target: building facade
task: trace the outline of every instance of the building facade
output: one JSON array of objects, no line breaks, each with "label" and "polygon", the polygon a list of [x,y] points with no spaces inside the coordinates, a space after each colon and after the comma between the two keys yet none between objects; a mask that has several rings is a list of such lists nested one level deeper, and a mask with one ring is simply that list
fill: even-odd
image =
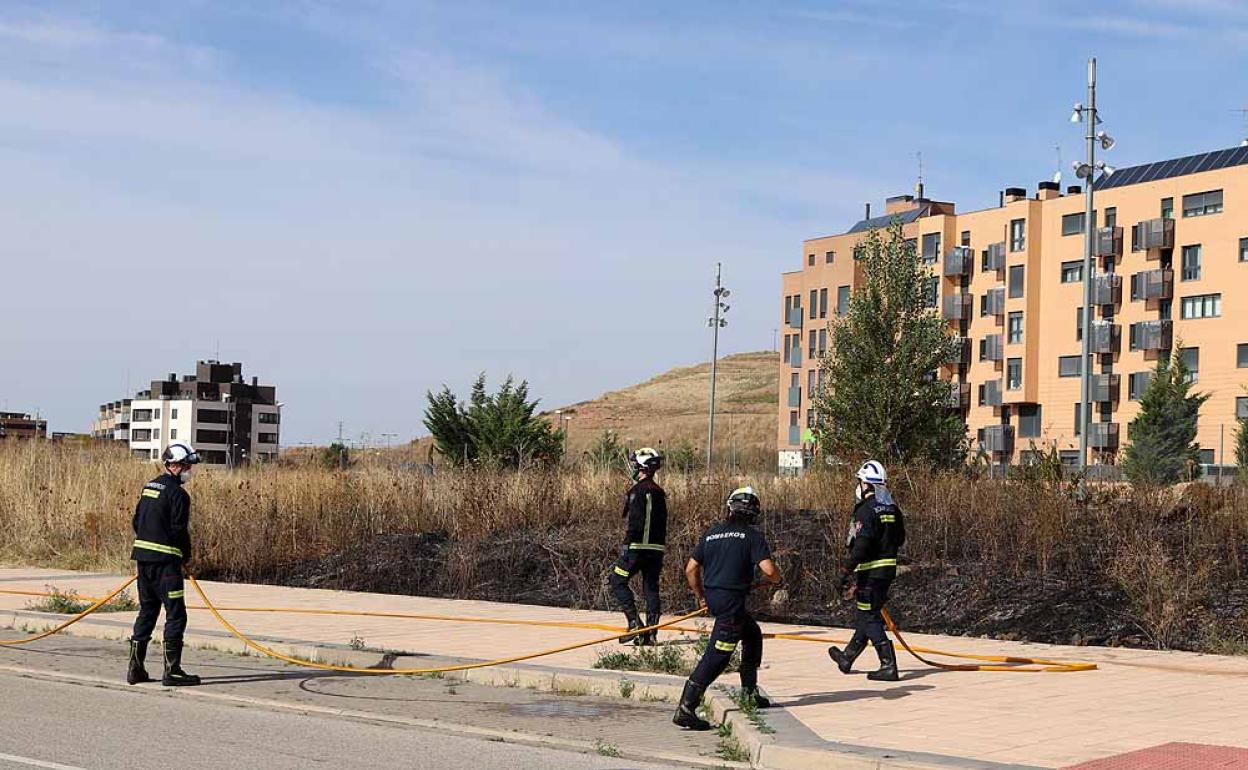
[{"label": "building facade", "polygon": [[47,437],[47,427],[46,420],[25,413],[15,412],[0,412],[0,440],[11,439],[39,439]]},{"label": "building facade", "polygon": [[820,384],[819,359],[829,348],[829,324],[847,311],[850,294],[862,279],[852,254],[869,231],[900,221],[904,235],[934,272],[930,300],[959,341],[958,353],[938,374],[950,383],[950,406],[964,417],[973,449],[1002,464],[1027,461],[1029,453],[1057,449],[1066,463],[1078,461],[1082,334],[1092,334],[1093,364],[1090,464],[1117,465],[1154,365],[1178,347],[1200,391],[1211,395],[1201,410],[1198,436],[1204,465],[1233,465],[1236,418],[1248,415],[1248,150],[1247,146],[1121,169],[1096,185],[1094,319],[1090,330],[1082,329],[1085,198],[1079,188],[1043,182],[1031,196],[1023,188],[1006,188],[994,208],[958,214],[954,204],[906,195],[888,199],[883,216],[866,216],[845,233],[804,241],[801,269],[783,274],[781,311],[783,338],[778,426],[779,464],[782,470],[799,471],[812,457],[813,395]]},{"label": "building facade", "polygon": [[229,467],[276,459],[280,448],[280,405],[273,385],[260,385],[254,376],[249,383],[243,377],[241,363],[226,363],[210,360],[197,362],[196,374],[181,376],[171,372],[166,379],[151,382],[150,388],[136,394],[134,398],[102,405],[92,434],[102,438],[124,439],[136,458],[158,460],[166,446],[175,441],[191,442],[205,462]]}]

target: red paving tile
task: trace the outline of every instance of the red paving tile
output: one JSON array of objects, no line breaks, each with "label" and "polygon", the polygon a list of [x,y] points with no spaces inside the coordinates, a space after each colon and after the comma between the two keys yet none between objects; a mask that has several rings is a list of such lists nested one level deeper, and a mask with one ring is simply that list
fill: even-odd
[{"label": "red paving tile", "polygon": [[1072,766],[1069,770],[1205,770],[1210,769],[1233,770],[1248,770],[1248,749],[1187,743],[1169,743],[1155,747]]}]

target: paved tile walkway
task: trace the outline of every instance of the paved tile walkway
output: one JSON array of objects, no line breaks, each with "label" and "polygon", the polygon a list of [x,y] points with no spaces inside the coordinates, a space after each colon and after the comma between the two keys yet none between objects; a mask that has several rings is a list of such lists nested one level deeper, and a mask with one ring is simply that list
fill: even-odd
[{"label": "paved tile walkway", "polygon": [[[1077,673],[996,673],[936,671],[902,655],[903,682],[873,684],[861,676],[843,677],[832,667],[821,644],[779,640],[767,642],[761,685],[794,717],[825,741],[991,762],[1062,768],[1173,742],[1248,749],[1248,659],[1171,652],[1051,646],[915,634],[909,638],[913,644],[960,652],[1092,661],[1102,666],[1100,671]],[[597,631],[406,620],[241,613],[227,614],[245,632],[271,637],[335,644],[361,638],[369,645],[469,658],[494,658],[601,636]],[[206,582],[208,594],[219,605],[308,607],[616,624],[616,614],[522,605]],[[87,595],[100,595],[123,579],[117,576],[34,569],[0,569],[0,589],[39,590],[49,583]],[[539,664],[570,668],[589,668],[601,648],[588,648],[541,659]],[[847,637],[845,630],[768,624],[764,630]],[[191,630],[216,631],[221,629],[207,612],[191,611]],[[0,610],[24,608],[29,599],[0,594]],[[868,651],[863,665],[874,666],[873,654]],[[197,603],[188,586],[188,600]]]}]

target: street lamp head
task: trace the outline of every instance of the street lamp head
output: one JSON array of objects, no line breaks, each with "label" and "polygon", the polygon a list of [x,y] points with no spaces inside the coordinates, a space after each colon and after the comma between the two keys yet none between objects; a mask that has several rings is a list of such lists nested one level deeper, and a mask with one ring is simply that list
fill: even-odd
[{"label": "street lamp head", "polygon": [[721,311],[722,312],[727,313],[730,308],[729,304],[723,303],[721,301],[720,305]]},{"label": "street lamp head", "polygon": [[1096,137],[1099,141],[1102,149],[1107,151],[1113,148],[1115,144],[1115,140],[1104,131],[1099,131]]},{"label": "street lamp head", "polygon": [[1075,123],[1081,122],[1084,109],[1082,103],[1076,102],[1074,106],[1072,116],[1071,114],[1070,122]]},{"label": "street lamp head", "polygon": [[1076,161],[1071,164],[1075,172],[1077,178],[1082,179],[1090,178],[1092,169],[1085,163]]},{"label": "street lamp head", "polygon": [[720,287],[717,291],[718,296],[721,298],[727,298],[731,293],[729,289]]},{"label": "street lamp head", "polygon": [[1106,178],[1110,177],[1116,172],[1116,168],[1099,160],[1098,167]]}]

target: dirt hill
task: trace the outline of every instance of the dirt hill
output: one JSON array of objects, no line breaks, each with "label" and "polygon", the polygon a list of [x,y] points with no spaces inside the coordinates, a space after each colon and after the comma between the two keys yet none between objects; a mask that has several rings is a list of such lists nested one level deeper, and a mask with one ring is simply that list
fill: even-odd
[{"label": "dirt hill", "polygon": [[[561,407],[574,416],[568,421],[570,453],[578,453],[597,440],[604,430],[614,430],[627,446],[654,445],[670,446],[687,441],[704,452],[706,437],[710,374],[710,363],[686,367],[678,367],[639,384],[607,393],[596,399]],[[724,357],[718,364],[717,389],[716,444],[719,452],[760,453],[774,461],[778,383],[778,354],[773,352],[753,352]]]}]

